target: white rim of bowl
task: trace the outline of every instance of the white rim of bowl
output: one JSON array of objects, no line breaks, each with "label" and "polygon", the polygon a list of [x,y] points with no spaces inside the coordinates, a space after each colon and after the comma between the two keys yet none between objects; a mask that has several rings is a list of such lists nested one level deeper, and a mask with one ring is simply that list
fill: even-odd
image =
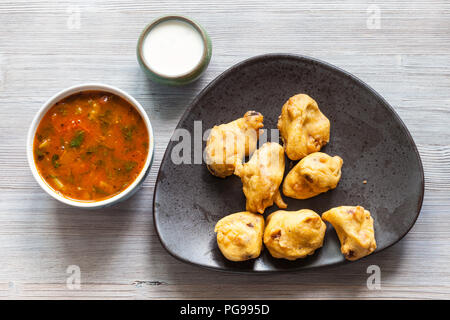
[{"label": "white rim of bowl", "polygon": [[[52,197],[59,201],[69,205],[81,208],[101,208],[115,203],[127,197],[140,183],[146,174],[153,159],[154,147],[154,136],[152,127],[149,119],[142,105],[130,95],[124,91],[116,87],[100,83],[86,83],[88,84],[75,85],[60,91],[47,100],[37,113],[34,118],[29,129],[27,139],[27,157],[30,168],[35,179],[41,187]],[[148,131],[149,139],[149,146],[146,161],[138,176],[128,187],[118,194],[112,197],[100,201],[86,202],[69,199],[59,194],[53,189],[48,184],[38,172],[34,159],[34,153],[33,149],[34,143],[34,139],[36,132],[41,120],[51,107],[63,99],[71,95],[84,91],[103,91],[115,94],[127,101],[136,109],[143,119]]]}]

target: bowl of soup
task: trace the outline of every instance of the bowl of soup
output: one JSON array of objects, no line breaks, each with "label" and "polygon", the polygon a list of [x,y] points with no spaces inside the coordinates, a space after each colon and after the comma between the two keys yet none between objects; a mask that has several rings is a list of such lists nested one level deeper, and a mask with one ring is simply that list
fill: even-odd
[{"label": "bowl of soup", "polygon": [[149,119],[143,107],[131,96],[125,92],[112,86],[101,84],[86,84],[68,88],[56,94],[45,103],[33,120],[27,137],[27,157],[33,175],[41,187],[54,198],[69,205],[85,208],[99,208],[111,205],[128,198],[136,192],[148,174],[153,159],[154,145],[153,130]]}]

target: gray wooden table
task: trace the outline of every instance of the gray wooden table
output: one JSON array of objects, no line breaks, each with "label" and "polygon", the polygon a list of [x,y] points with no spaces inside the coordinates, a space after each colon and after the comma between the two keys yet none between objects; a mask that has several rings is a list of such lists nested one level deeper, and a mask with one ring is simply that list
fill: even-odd
[{"label": "gray wooden table", "polygon": [[[450,298],[450,94],[450,2],[446,0],[420,1],[411,0],[391,1],[249,1],[231,0],[209,1],[67,1],[1,0],[0,5],[0,298],[157,298],[278,298]],[[348,265],[288,274],[255,276],[217,273],[181,263],[170,256],[160,245],[152,222],[152,197],[158,167],[173,130],[190,101],[211,80],[232,65],[248,57],[269,52],[299,53],[325,60],[355,74],[382,94],[394,107],[408,127],[418,146],[425,167],[426,191],[422,212],[415,226],[401,242],[379,254]],[[143,188],[131,199],[115,207],[98,211],[84,211],[68,207],[50,198],[34,181],[25,158],[25,137],[32,118],[46,99],[58,91],[71,85],[93,81],[102,82],[120,87],[135,97],[146,109],[155,129],[156,141],[155,162]],[[156,85],[147,80],[136,63],[135,46],[139,33],[149,21],[158,16],[171,13],[186,14],[196,19],[208,30],[213,42],[213,55],[209,69],[199,81],[185,87],[173,88]],[[369,290],[366,284],[369,265],[378,265],[381,270],[381,290]],[[81,284],[79,289],[66,283],[73,264],[81,270]]]}]

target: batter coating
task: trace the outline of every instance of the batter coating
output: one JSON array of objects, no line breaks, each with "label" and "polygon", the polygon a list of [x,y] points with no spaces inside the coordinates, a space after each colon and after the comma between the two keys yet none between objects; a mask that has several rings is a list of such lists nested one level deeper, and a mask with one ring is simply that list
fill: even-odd
[{"label": "batter coating", "polygon": [[214,175],[218,177],[224,178],[233,174],[237,163],[241,163],[243,157],[252,153],[256,148],[260,130],[263,126],[263,117],[260,113],[253,111],[247,111],[243,117],[228,123],[213,127],[208,138],[206,145],[206,162],[208,170]]},{"label": "batter coating", "polygon": [[250,259],[256,258],[259,256],[262,249],[262,238],[264,227],[264,219],[261,215],[248,212],[239,212],[227,216],[218,221],[215,227],[215,231],[217,234],[217,242],[220,250],[226,259],[233,261],[244,261]]},{"label": "batter coating", "polygon": [[341,176],[341,168],[344,161],[338,156],[332,157],[324,153],[316,152],[305,157],[289,172],[284,181],[283,186],[283,194],[289,197],[300,199],[305,199],[313,197],[328,190],[336,188]]},{"label": "batter coating", "polygon": [[376,248],[376,244],[374,232],[373,221],[369,211],[360,206],[342,206],[331,209],[322,214],[322,219],[331,223],[335,229],[341,243],[341,251],[344,255],[346,259],[352,261],[357,260],[372,253]]},{"label": "batter coating", "polygon": [[264,243],[272,256],[276,258],[282,258],[290,260],[295,260],[299,258],[303,258],[314,253],[315,250],[322,247],[326,226],[318,214],[311,210],[305,209],[297,211],[277,211],[269,215],[266,221],[266,227],[264,233]]},{"label": "batter coating", "polygon": [[241,178],[243,185],[243,191],[246,197],[246,211],[264,213],[265,208],[272,206],[274,202],[281,208],[286,208],[287,206],[282,199],[279,188],[283,178],[285,166],[284,150],[278,143],[270,142],[266,142],[254,153],[249,161],[243,165],[239,163],[236,167],[235,174]]},{"label": "batter coating", "polygon": [[330,132],[330,121],[321,112],[315,100],[305,94],[297,94],[289,99],[282,107],[282,112],[278,121],[278,126],[284,145],[287,156],[292,160],[299,160],[311,153],[320,151],[321,147],[329,142]]}]

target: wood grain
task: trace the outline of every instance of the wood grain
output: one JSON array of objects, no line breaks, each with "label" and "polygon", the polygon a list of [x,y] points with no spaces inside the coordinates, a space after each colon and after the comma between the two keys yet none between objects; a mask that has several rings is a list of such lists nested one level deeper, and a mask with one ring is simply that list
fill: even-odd
[{"label": "wood grain", "polygon": [[[67,298],[88,299],[247,298],[261,299],[364,298],[450,298],[450,271],[446,266],[450,260],[450,96],[450,1],[303,1],[249,1],[227,0],[203,2],[198,0],[145,2],[127,1],[16,1],[0,2],[0,157],[0,298],[49,299]],[[385,251],[358,262],[335,267],[288,274],[258,276],[217,273],[181,263],[173,258],[161,247],[153,226],[151,206],[154,186],[159,165],[175,125],[194,96],[211,80],[233,64],[251,56],[270,52],[284,52],[308,55],[325,60],[355,74],[383,95],[394,107],[408,127],[418,146],[425,168],[426,192],[422,212],[415,226],[402,241]],[[132,199],[115,207],[98,211],[84,211],[68,207],[53,200],[42,191],[32,177],[25,158],[25,137],[32,119],[43,102],[56,92],[70,85],[92,81],[103,82],[120,87],[140,101],[150,116],[156,135],[155,163],[143,187]],[[170,88],[154,84],[147,80],[136,63],[135,48],[138,35],[145,25],[157,16],[171,13],[186,14],[196,19],[208,30],[213,42],[213,57],[206,74],[196,83],[180,88]],[[369,290],[366,285],[368,265],[380,265],[382,290]],[[66,286],[68,265],[78,265],[81,269],[81,290],[69,290]],[[368,7],[373,3],[380,9],[381,29],[367,29]],[[68,28],[68,19],[79,10],[80,28]]]}]

